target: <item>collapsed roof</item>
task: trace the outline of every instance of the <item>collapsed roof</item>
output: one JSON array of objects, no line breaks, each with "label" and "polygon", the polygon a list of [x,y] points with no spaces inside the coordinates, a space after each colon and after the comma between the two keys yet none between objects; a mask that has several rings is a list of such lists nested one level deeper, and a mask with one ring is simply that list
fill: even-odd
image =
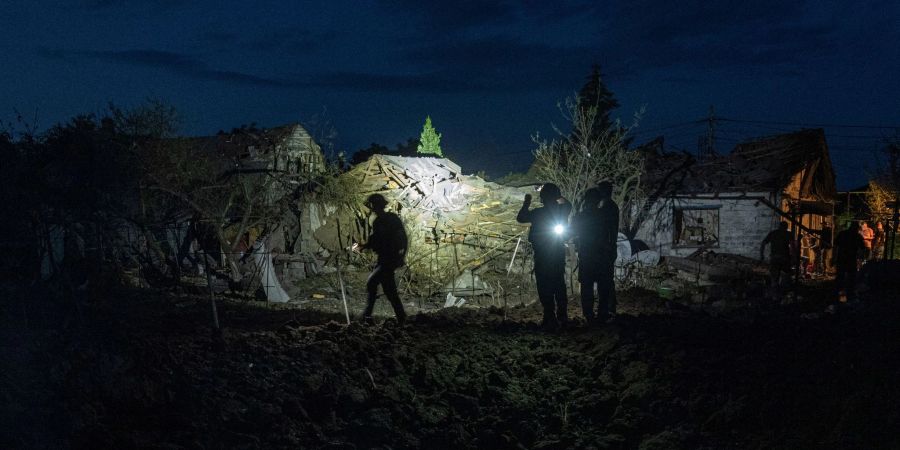
[{"label": "collapsed roof", "polygon": [[796,132],[765,137],[737,144],[730,154],[699,162],[687,153],[663,153],[661,140],[657,140],[640,148],[646,157],[644,185],[663,187],[660,195],[738,192],[783,192],[793,184],[801,198],[827,201],[833,199],[836,192],[833,170],[824,131],[820,128],[800,130]]},{"label": "collapsed roof", "polygon": [[215,160],[233,164],[238,161],[244,169],[264,169],[284,172],[292,174],[317,173],[324,167],[324,157],[320,147],[301,124],[290,124],[266,129],[246,128],[239,128],[227,133],[221,132],[213,136],[196,137],[186,139],[190,147],[210,156]]}]

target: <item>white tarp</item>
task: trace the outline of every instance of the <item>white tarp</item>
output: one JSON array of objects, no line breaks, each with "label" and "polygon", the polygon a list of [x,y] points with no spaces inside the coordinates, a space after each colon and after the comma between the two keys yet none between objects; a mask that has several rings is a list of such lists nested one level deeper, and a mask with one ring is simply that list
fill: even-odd
[{"label": "white tarp", "polygon": [[488,295],[492,293],[493,289],[482,280],[477,274],[473,274],[470,269],[465,271],[444,287],[444,291],[456,295]]},{"label": "white tarp", "polygon": [[290,297],[282,287],[276,275],[271,255],[268,251],[264,242],[260,239],[259,243],[255,246],[253,254],[254,260],[259,268],[261,286],[269,302],[284,303],[290,300]]},{"label": "white tarp", "polygon": [[626,263],[632,256],[631,245],[627,237],[622,233],[618,233],[617,240],[617,253],[616,264],[619,265]]}]

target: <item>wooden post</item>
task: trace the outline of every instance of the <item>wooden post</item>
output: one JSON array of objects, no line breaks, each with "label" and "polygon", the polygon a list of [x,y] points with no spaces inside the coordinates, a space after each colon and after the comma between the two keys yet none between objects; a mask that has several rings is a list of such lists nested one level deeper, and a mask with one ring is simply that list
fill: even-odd
[{"label": "wooden post", "polygon": [[507,277],[508,277],[511,271],[511,269],[515,260],[517,253],[521,240],[521,236],[519,236],[515,247],[514,250],[507,272]]},{"label": "wooden post", "polygon": [[456,233],[454,232],[452,233],[451,234],[451,240],[453,244],[454,257],[455,267],[456,265],[456,270],[457,274],[460,270],[460,267],[458,257],[458,252],[457,243],[455,239],[455,237]]},{"label": "wooden post", "polygon": [[801,250],[800,233],[800,225],[797,220],[797,209],[799,206],[799,199],[797,205],[792,205],[791,214],[791,220],[793,227],[795,255],[794,254],[793,281],[793,300],[796,301],[798,292],[799,284],[800,263],[801,261],[800,254]]},{"label": "wooden post", "polygon": [[345,316],[347,325],[350,325],[350,320],[347,299],[346,300],[345,288],[341,272],[339,259],[338,257],[337,269],[337,273],[339,280],[339,284],[341,292],[342,299],[345,312]]},{"label": "wooden post", "polygon": [[476,268],[474,267],[470,269],[471,279],[471,296],[470,300],[474,301],[475,293],[475,274],[474,272]]},{"label": "wooden post", "polygon": [[220,327],[215,298],[212,282],[211,271],[209,260],[209,256],[207,252],[203,249],[204,263],[205,269],[211,305],[214,329],[217,333],[220,329]]},{"label": "wooden post", "polygon": [[[896,237],[900,220],[900,194],[895,199],[894,211],[892,219],[891,230],[890,259],[894,259],[894,255],[896,243]],[[884,240],[887,242],[887,239]]]}]

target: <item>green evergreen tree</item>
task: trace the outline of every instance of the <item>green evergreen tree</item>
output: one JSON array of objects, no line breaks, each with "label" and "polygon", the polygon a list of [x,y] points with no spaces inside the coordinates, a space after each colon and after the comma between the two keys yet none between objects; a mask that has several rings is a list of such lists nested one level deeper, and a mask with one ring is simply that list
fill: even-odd
[{"label": "green evergreen tree", "polygon": [[419,144],[417,148],[418,153],[422,155],[433,155],[439,157],[443,157],[443,153],[440,144],[441,134],[436,132],[431,121],[430,116],[427,116],[421,135]]}]

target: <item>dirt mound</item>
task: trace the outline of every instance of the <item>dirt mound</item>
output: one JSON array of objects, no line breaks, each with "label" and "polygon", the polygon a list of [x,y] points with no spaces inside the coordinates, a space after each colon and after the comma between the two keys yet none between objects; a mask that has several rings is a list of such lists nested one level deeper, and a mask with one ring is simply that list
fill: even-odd
[{"label": "dirt mound", "polygon": [[898,307],[886,302],[808,321],[793,313],[770,312],[751,320],[736,321],[689,311],[639,310],[643,294],[623,294],[622,303],[632,308],[614,323],[594,330],[580,327],[551,335],[536,330],[537,308],[453,309],[415,316],[402,328],[390,320],[379,326],[341,325],[313,312],[225,301],[220,308],[225,329],[220,339],[210,332],[207,304],[203,299],[125,298],[90,312],[91,320],[79,329],[70,328],[38,358],[49,373],[46,383],[26,387],[58,400],[57,408],[37,415],[56,420],[3,431],[2,441],[11,447],[39,445],[24,429],[53,426],[59,441],[76,447],[307,448],[721,448],[900,447],[894,426],[898,421],[898,387],[900,332]]}]

